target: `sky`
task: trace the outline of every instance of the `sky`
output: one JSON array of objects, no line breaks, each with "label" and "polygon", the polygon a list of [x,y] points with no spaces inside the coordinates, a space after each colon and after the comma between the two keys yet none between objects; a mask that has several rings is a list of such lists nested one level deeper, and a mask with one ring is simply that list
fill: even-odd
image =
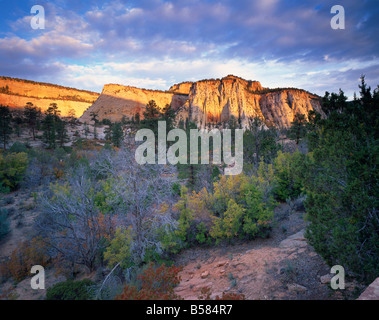
[{"label": "sky", "polygon": [[[325,91],[336,92],[341,88],[350,99],[358,91],[359,78],[364,73],[367,82],[374,90],[379,83],[379,0],[334,0],[330,1],[310,0],[226,0],[222,1],[202,0],[180,0],[176,1],[154,0],[77,1],[71,0],[40,1],[0,0],[0,75],[45,82],[100,92],[104,84],[114,83],[152,89],[166,90],[175,83],[222,77],[231,74],[250,80],[259,80],[264,87],[298,87],[323,96]],[[333,5],[342,5],[345,13],[345,29],[335,29],[331,28],[331,20],[336,14],[330,13]],[[33,29],[31,23],[34,16],[30,9],[35,5],[42,5],[45,15],[45,29]]]}]

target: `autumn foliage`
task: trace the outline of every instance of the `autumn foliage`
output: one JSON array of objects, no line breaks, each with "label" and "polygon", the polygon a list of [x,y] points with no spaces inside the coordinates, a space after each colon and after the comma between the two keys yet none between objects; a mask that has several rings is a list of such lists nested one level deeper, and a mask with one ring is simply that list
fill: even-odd
[{"label": "autumn foliage", "polygon": [[20,244],[17,249],[12,252],[8,260],[4,262],[0,265],[0,277],[7,278],[12,278],[17,281],[20,281],[30,275],[30,270],[33,265],[41,265],[45,267],[50,263],[50,257],[45,254],[44,244],[41,238],[36,237],[29,241],[25,241]]},{"label": "autumn foliage", "polygon": [[168,268],[164,263],[157,268],[151,262],[149,266],[142,274],[137,276],[138,284],[136,285],[126,285],[124,288],[122,293],[116,297],[116,300],[176,300],[181,298],[175,294],[174,289],[181,281],[179,274],[182,268],[173,266]]}]

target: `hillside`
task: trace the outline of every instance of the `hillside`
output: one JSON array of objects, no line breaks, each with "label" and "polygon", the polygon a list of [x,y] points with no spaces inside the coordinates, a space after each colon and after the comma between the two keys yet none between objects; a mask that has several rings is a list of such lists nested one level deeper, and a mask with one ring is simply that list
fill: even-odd
[{"label": "hillside", "polygon": [[0,77],[0,105],[5,105],[14,108],[23,108],[27,102],[31,102],[36,106],[40,107],[42,111],[46,110],[50,105],[52,103],[56,103],[61,111],[62,116],[66,116],[68,112],[71,108],[75,110],[76,116],[80,117],[87,108],[92,105],[94,101],[98,98],[99,94],[94,92],[65,87],[48,83],[43,83],[20,79],[5,77]]}]

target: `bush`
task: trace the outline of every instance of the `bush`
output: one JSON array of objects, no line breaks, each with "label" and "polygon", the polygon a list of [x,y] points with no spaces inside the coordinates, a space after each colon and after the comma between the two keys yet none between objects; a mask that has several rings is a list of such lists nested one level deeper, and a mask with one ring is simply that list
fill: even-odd
[{"label": "bush", "polygon": [[44,243],[42,239],[37,237],[29,241],[25,241],[20,243],[17,248],[11,254],[8,260],[4,262],[0,265],[0,276],[5,279],[12,278],[17,281],[21,281],[30,274],[31,267],[34,265],[41,265],[45,267],[49,265],[50,261],[50,257],[45,253],[45,247]]},{"label": "bush", "polygon": [[8,211],[5,209],[0,209],[0,240],[6,236],[9,233],[10,229],[10,225],[8,219]]},{"label": "bush", "polygon": [[292,154],[279,151],[277,156],[274,161],[275,181],[273,189],[273,192],[276,198],[281,201],[285,201],[288,199],[292,199],[296,198],[301,194],[302,190],[302,184],[300,179],[297,175],[297,168],[301,165],[304,160],[305,156],[299,152],[296,152]]},{"label": "bush", "polygon": [[28,145],[17,141],[10,147],[9,152],[14,153],[20,153],[22,152],[27,153],[28,151]]},{"label": "bush", "polygon": [[181,298],[175,294],[174,289],[180,282],[180,278],[179,273],[182,268],[173,266],[168,268],[165,264],[163,264],[157,268],[151,263],[150,263],[148,268],[144,272],[137,276],[137,285],[126,285],[124,288],[122,293],[116,297],[116,300],[173,300]]},{"label": "bush", "polygon": [[85,280],[77,281],[69,280],[55,284],[55,285],[47,289],[46,300],[91,300],[92,296],[91,288],[95,283],[88,279],[83,279]]},{"label": "bush", "polygon": [[182,188],[181,198],[174,207],[178,214],[178,227],[172,234],[164,233],[163,238],[164,248],[176,253],[182,248],[198,244],[210,243],[216,240],[216,244],[225,239],[231,240],[236,237],[250,239],[260,236],[266,236],[270,228],[273,217],[275,203],[270,192],[270,186],[272,178],[272,174],[267,165],[262,163],[260,167],[258,176],[249,177],[243,174],[236,176],[223,176],[213,183],[214,193],[209,193],[205,188],[199,192],[189,192],[186,186]]},{"label": "bush", "polygon": [[28,164],[27,154],[23,152],[19,153],[10,153],[6,155],[0,154],[0,181],[5,187],[9,187],[12,190],[16,189],[21,181],[22,181]]}]

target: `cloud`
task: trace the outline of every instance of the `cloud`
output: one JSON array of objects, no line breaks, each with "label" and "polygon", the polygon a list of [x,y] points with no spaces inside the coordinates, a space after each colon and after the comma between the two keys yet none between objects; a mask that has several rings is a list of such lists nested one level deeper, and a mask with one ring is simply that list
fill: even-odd
[{"label": "cloud", "polygon": [[359,72],[367,72],[368,79],[379,82],[378,76],[373,69],[378,63],[379,43],[376,38],[379,33],[378,10],[374,0],[361,1],[345,0],[346,30],[333,30],[330,26],[330,2],[315,0],[303,2],[288,0],[252,1],[248,0],[235,1],[231,0],[215,1],[186,0],[168,1],[160,0],[116,1],[95,1],[83,2],[58,0],[46,3],[46,29],[35,31],[30,28],[30,13],[19,17],[4,27],[0,43],[0,73],[10,75],[54,82],[74,82],[87,89],[101,90],[102,85],[108,82],[115,82],[167,89],[174,81],[195,80],[207,77],[220,77],[232,73],[246,78],[260,80],[264,86],[297,86],[321,94],[321,90],[348,87],[350,92]]}]

